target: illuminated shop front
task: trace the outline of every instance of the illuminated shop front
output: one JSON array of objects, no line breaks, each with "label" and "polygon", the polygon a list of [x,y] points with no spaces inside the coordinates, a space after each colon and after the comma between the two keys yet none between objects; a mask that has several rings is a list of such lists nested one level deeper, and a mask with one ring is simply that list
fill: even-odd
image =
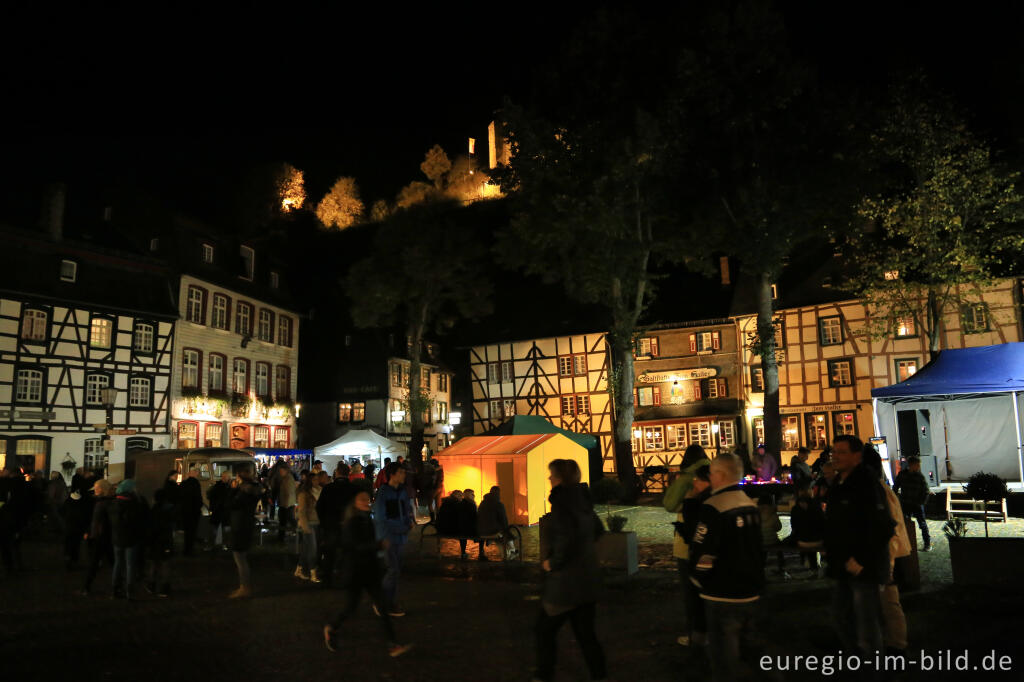
[{"label": "illuminated shop front", "polygon": [[293,443],[295,419],[292,406],[284,404],[267,405],[252,397],[247,401],[236,398],[230,402],[214,398],[199,397],[176,399],[172,409],[173,422],[172,431],[175,435],[178,448],[208,447],[255,448],[292,448]]}]

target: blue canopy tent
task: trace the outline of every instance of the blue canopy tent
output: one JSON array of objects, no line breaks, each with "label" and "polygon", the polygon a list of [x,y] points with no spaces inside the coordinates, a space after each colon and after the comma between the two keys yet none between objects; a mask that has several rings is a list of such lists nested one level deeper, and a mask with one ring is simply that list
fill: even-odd
[{"label": "blue canopy tent", "polygon": [[935,359],[909,378],[896,384],[872,390],[875,431],[896,447],[897,456],[921,452],[922,456],[933,454],[937,457],[939,478],[943,481],[962,480],[981,470],[997,474],[1007,480],[1024,482],[1024,460],[1022,456],[1021,417],[1024,411],[1024,343],[1008,343],[999,345],[941,351]]}]

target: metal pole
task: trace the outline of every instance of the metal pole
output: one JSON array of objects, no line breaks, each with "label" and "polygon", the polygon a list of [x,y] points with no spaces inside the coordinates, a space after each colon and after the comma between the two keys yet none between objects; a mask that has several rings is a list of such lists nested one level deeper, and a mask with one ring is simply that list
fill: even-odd
[{"label": "metal pole", "polygon": [[1022,445],[1021,441],[1020,422],[1017,392],[1015,391],[1011,394],[1013,402],[1015,429],[1018,453],[1018,465],[1022,484],[1024,484],[1024,461],[1021,450]]}]

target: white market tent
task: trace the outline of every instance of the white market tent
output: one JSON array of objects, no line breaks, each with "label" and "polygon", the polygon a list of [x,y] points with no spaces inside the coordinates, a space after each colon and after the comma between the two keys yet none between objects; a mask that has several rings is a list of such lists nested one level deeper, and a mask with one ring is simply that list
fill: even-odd
[{"label": "white market tent", "polygon": [[996,474],[1008,481],[1022,481],[1024,477],[1024,460],[1022,456],[1022,419],[1024,415],[1024,343],[1017,342],[983,347],[943,350],[934,360],[908,379],[893,385],[872,390],[876,434],[885,436],[891,448],[895,444],[897,452],[902,449],[900,424],[902,413],[915,412],[916,428],[930,431],[933,454],[939,458],[939,477],[942,481],[963,480],[980,470]]},{"label": "white market tent", "polygon": [[349,463],[353,459],[357,459],[364,464],[374,461],[379,468],[386,456],[394,460],[399,456],[407,456],[408,450],[407,446],[388,439],[370,430],[350,430],[332,442],[314,448],[314,459],[322,461],[324,470],[331,473],[339,462]]}]

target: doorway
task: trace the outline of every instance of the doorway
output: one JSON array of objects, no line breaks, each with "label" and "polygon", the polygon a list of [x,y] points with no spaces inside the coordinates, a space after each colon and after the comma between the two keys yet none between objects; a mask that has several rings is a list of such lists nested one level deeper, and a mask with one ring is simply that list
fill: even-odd
[{"label": "doorway", "polygon": [[[515,509],[514,502],[515,498],[514,477],[514,463],[510,461],[496,463],[496,474],[497,484],[501,491],[501,500],[505,507],[507,514],[511,517]],[[490,491],[481,491],[482,495]]]}]

